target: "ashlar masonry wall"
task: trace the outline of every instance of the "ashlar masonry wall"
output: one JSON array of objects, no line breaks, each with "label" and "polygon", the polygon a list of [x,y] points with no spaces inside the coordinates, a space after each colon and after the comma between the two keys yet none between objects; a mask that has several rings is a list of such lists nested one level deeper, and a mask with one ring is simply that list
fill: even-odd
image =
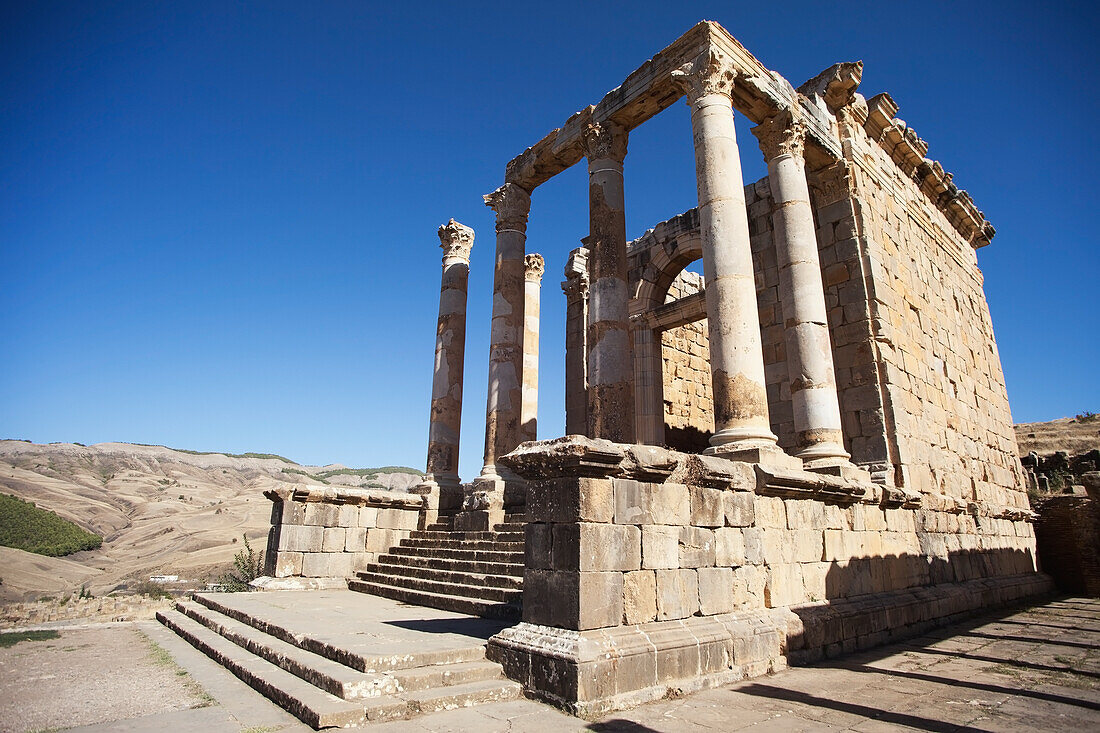
[{"label": "ashlar masonry wall", "polygon": [[408,537],[419,525],[424,496],[392,491],[358,489],[346,487],[310,487],[265,491],[265,496],[273,502],[271,524],[267,545],[265,574],[272,577],[349,578]]},{"label": "ashlar masonry wall", "polygon": [[[702,451],[708,446],[707,440],[714,430],[710,369],[710,355],[707,331],[707,319],[703,319],[661,331],[661,344],[665,437],[666,443],[681,449]],[[678,275],[671,285],[665,299],[665,303],[671,303],[703,290],[703,276],[685,269]]]},{"label": "ashlar masonry wall", "polygon": [[1028,513],[903,494],[878,496],[873,485],[802,471],[571,436],[521,446],[503,461],[529,480],[523,623],[492,637],[489,654],[531,691],[580,715],[591,715],[661,696],[671,687],[691,690],[883,643],[954,621],[981,608],[1010,603],[1050,590],[1049,579],[1035,572],[1034,541]]}]

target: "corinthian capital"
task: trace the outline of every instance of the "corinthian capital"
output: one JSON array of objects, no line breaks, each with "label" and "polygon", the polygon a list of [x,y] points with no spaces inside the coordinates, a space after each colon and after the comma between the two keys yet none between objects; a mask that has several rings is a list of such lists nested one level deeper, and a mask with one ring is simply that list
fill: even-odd
[{"label": "corinthian capital", "polygon": [[767,118],[759,125],[750,129],[757,138],[766,162],[782,155],[792,155],[799,158],[803,156],[806,132],[806,125],[788,110],[778,112]]},{"label": "corinthian capital", "polygon": [[493,209],[496,214],[496,231],[511,230],[525,232],[530,208],[530,195],[521,187],[512,183],[506,183],[491,193],[483,196],[484,201],[487,206]]},{"label": "corinthian capital", "polygon": [[540,283],[545,269],[545,263],[542,255],[535,253],[525,255],[525,281]]},{"label": "corinthian capital", "polygon": [[561,283],[563,291],[570,299],[578,298],[582,299],[587,297],[589,282],[587,263],[588,250],[582,247],[573,250],[570,254],[564,271],[565,281]]},{"label": "corinthian capital", "polygon": [[582,141],[586,156],[589,160],[604,159],[611,159],[620,163],[624,161],[627,150],[628,132],[620,126],[608,120],[601,123],[592,122],[586,125],[582,134]]},{"label": "corinthian capital", "polygon": [[721,94],[730,98],[738,72],[731,59],[724,53],[713,46],[709,46],[692,61],[671,72],[672,81],[686,96],[689,105],[694,105],[701,97],[711,94]]},{"label": "corinthian capital", "polygon": [[458,258],[468,264],[474,240],[474,229],[456,222],[452,217],[448,223],[439,227],[438,234],[444,254],[444,258]]}]

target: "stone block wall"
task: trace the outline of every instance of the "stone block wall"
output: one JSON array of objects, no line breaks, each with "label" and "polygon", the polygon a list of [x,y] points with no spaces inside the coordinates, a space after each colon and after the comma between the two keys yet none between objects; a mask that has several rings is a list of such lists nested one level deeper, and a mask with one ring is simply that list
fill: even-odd
[{"label": "stone block wall", "polygon": [[349,578],[408,537],[418,526],[423,497],[401,492],[356,489],[345,487],[302,487],[291,490],[273,490],[264,493],[273,502],[271,527],[268,538],[265,574],[276,578],[293,577],[319,578],[324,577]]},{"label": "stone block wall", "polygon": [[[710,357],[707,318],[661,331],[661,345],[665,434],[666,443],[678,449],[703,451],[714,428],[710,370]],[[686,270],[678,275],[669,288],[664,302],[671,303],[703,290],[703,276]]]},{"label": "stone block wall", "polygon": [[1037,547],[1043,571],[1052,576],[1060,591],[1070,594],[1100,597],[1100,506],[1097,501],[1086,496],[1066,495],[1046,498],[1037,510],[1039,516],[1035,523]]},{"label": "stone block wall", "polygon": [[[703,685],[781,667],[789,651],[804,660],[883,642],[877,632],[890,627],[896,638],[906,632],[906,617],[927,627],[975,610],[992,597],[1008,602],[1046,591],[1050,582],[1036,572],[1030,513],[958,501],[945,495],[879,493],[877,486],[798,470],[784,470],[643,446],[627,446],[572,437],[521,446],[503,461],[529,480],[523,627],[496,637],[496,652],[517,679],[538,690],[540,674],[558,680],[546,698],[571,707],[570,696],[597,696],[586,712],[662,694],[669,685]],[[573,663],[536,661],[532,650],[567,631],[583,641]],[[921,594],[941,587],[950,604],[919,611]],[[845,612],[866,619],[855,636],[843,622]],[[618,666],[610,668],[599,654],[610,654]],[[666,647],[654,649],[653,639],[663,637]],[[840,610],[822,617],[821,605]]]},{"label": "stone block wall", "polygon": [[852,274],[860,273],[867,285],[875,348],[874,361],[885,391],[885,419],[894,444],[895,483],[917,491],[941,493],[960,499],[1021,508],[1028,507],[1002,370],[975,250],[938,206],[922,170],[939,166],[924,159],[917,167],[891,155],[893,145],[886,136],[874,141],[861,127],[850,131],[847,159],[839,162],[833,175],[836,189],[848,192],[848,204],[842,200],[836,207],[854,213],[849,227],[844,216],[831,235],[838,244],[849,230],[856,232],[859,252],[850,252],[842,262]]}]

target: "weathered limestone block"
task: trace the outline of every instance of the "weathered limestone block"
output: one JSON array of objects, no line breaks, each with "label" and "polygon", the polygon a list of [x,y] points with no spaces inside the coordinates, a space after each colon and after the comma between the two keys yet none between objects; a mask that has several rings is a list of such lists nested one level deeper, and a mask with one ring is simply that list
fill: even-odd
[{"label": "weathered limestone block", "polygon": [[725,523],[725,517],[723,501],[723,492],[716,489],[701,487],[689,486],[690,500],[690,524],[699,527],[722,527]]},{"label": "weathered limestone block", "polygon": [[684,618],[695,614],[699,609],[698,586],[698,576],[696,570],[683,569],[679,570],[656,570],[657,603],[658,608],[657,615],[658,620],[670,620]]},{"label": "weathered limestone block", "polygon": [[683,526],[690,524],[690,496],[687,486],[680,484],[660,484],[646,483],[625,479],[614,479],[615,509],[614,521],[618,524],[662,524]]},{"label": "weathered limestone block", "polygon": [[793,553],[794,562],[805,563],[814,563],[822,561],[823,551],[823,530],[794,530],[791,534],[792,543],[794,548]]},{"label": "weathered limestone block", "polygon": [[791,530],[812,529],[824,529],[828,523],[826,517],[826,506],[818,501],[793,499],[785,501],[785,509],[787,517],[787,525]]},{"label": "weathered limestone block", "polygon": [[641,529],[642,535],[642,567],[650,569],[674,569],[680,567],[679,552],[679,542],[681,527],[662,525],[643,525]]},{"label": "weathered limestone block", "polygon": [[745,563],[751,565],[761,565],[765,563],[764,530],[758,527],[745,528],[743,532],[745,543]]},{"label": "weathered limestone block", "polygon": [[353,527],[345,530],[345,545],[344,550],[348,552],[366,552],[366,546],[367,528]]},{"label": "weathered limestone block", "polygon": [[560,570],[601,571],[625,571],[636,570],[642,567],[642,532],[635,526],[598,523],[583,523],[579,524],[559,524],[553,526],[553,568]]},{"label": "weathered limestone block", "polygon": [[725,517],[725,525],[732,527],[745,527],[753,525],[755,521],[754,494],[750,492],[724,491],[722,497],[723,506]]},{"label": "weathered limestone block", "polygon": [[732,568],[709,567],[710,568],[698,568],[699,606],[700,613],[705,616],[731,612],[735,609],[734,586],[734,576]]},{"label": "weathered limestone block", "polygon": [[340,506],[332,504],[322,503],[308,503],[305,507],[303,524],[307,525],[325,527],[337,526],[339,518],[339,514]]},{"label": "weathered limestone block", "polygon": [[611,522],[614,518],[615,504],[613,480],[605,478],[578,477],[574,478],[536,480],[528,483],[526,511],[530,522]]},{"label": "weathered limestone block", "polygon": [[344,529],[340,527],[324,528],[323,533],[322,552],[343,552],[345,547],[346,537]]},{"label": "weathered limestone block", "polygon": [[636,624],[647,623],[655,620],[657,612],[656,587],[656,575],[654,571],[646,570],[624,573],[623,606],[623,624]]},{"label": "weathered limestone block", "polygon": [[785,503],[783,499],[775,497],[756,496],[754,505],[756,526],[764,528],[777,528],[786,529],[788,526],[786,514]]},{"label": "weathered limestone block", "polygon": [[379,509],[377,520],[377,527],[387,529],[413,530],[417,529],[419,517],[417,512],[394,508]]},{"label": "weathered limestone block", "polygon": [[524,622],[581,631],[620,625],[623,615],[623,600],[624,574],[620,572],[582,572],[527,569],[524,576]]},{"label": "weathered limestone block", "polygon": [[764,589],[765,601],[768,607],[773,608],[793,605],[803,602],[805,595],[801,566],[797,564],[776,564],[767,566],[766,584]]},{"label": "weathered limestone block", "polygon": [[358,508],[358,527],[367,528],[377,527],[378,511],[378,507],[363,506]]},{"label": "weathered limestone block", "polygon": [[686,568],[712,567],[715,563],[715,534],[713,530],[695,527],[682,527],[679,532],[678,543],[678,567]]},{"label": "weathered limestone block", "polygon": [[746,557],[745,530],[738,528],[717,528],[715,532],[715,562],[716,566],[735,567],[745,564]]},{"label": "weathered limestone block", "polygon": [[280,551],[277,556],[277,561],[275,567],[275,577],[281,578],[302,575],[303,552]]},{"label": "weathered limestone block", "polygon": [[337,553],[322,552],[318,553],[304,553],[301,574],[306,577],[334,577],[343,578],[352,577],[356,571],[355,556],[349,553]]}]

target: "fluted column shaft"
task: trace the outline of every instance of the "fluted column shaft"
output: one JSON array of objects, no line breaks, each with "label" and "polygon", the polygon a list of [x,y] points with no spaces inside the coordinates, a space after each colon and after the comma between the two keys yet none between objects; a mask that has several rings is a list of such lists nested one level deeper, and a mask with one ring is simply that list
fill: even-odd
[{"label": "fluted column shaft", "polygon": [[470,254],[474,239],[474,230],[451,219],[449,223],[439,228],[438,233],[444,253],[442,263],[442,276],[433,379],[425,482],[432,482],[445,489],[457,489],[459,483],[458,468],[466,325],[467,293]]},{"label": "fluted column shaft", "polygon": [[544,258],[539,254],[530,254],[525,257],[524,306],[524,321],[523,340],[521,424],[520,441],[532,441],[537,439],[540,310],[540,294],[541,282],[545,267]]},{"label": "fluted column shaft", "polygon": [[736,73],[731,63],[717,49],[710,49],[672,75],[686,95],[690,107],[695,149],[700,223],[702,242],[715,421],[710,451],[724,453],[778,449],[770,427],[756,290],[740,161],[734,125],[731,92]]},{"label": "fluted column shaft", "polygon": [[627,131],[610,122],[588,124],[583,135],[589,170],[590,230],[588,241],[590,290],[587,323],[588,381],[588,436],[623,443],[633,443],[635,439],[632,339],[628,319],[629,290],[627,280],[626,239],[623,163],[626,153]]},{"label": "fluted column shaft", "polygon": [[844,451],[841,419],[815,228],[806,177],[804,156],[805,126],[788,112],[780,112],[753,129],[768,166],[770,188],[775,206],[773,219],[781,304],[784,316],[784,334],[795,431],[797,440],[796,454],[811,468],[848,464],[849,454]]},{"label": "fluted column shaft", "polygon": [[587,258],[588,250],[582,247],[571,251],[565,270],[566,280],[560,284],[566,297],[565,372],[565,406],[566,410],[565,431],[567,435],[586,435],[587,427],[586,326],[587,322],[587,300],[589,289]]},{"label": "fluted column shaft", "polygon": [[492,479],[500,479],[495,460],[516,447],[520,441],[520,426],[522,403],[521,379],[523,364],[524,263],[527,219],[530,206],[530,196],[523,188],[511,183],[507,183],[484,197],[486,204],[496,212],[496,250],[488,380],[484,465],[481,476]]}]

